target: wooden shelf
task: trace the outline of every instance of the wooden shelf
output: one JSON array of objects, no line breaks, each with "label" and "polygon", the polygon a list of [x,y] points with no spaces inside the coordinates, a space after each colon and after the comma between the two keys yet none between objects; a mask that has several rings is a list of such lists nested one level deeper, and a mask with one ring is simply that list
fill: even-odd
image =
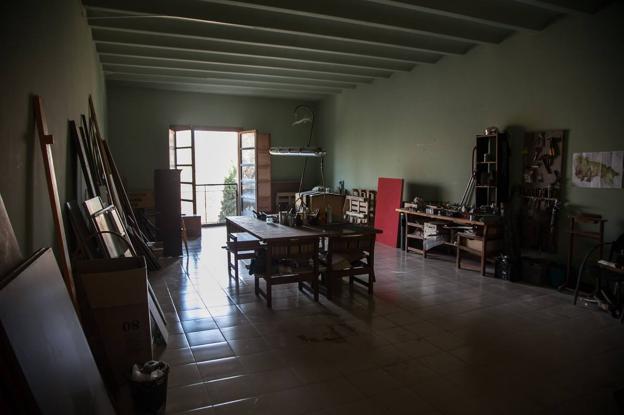
[{"label": "wooden shelf", "polygon": [[424,227],[423,224],[411,222],[406,222],[407,226],[416,227],[416,228],[420,228],[422,229]]},{"label": "wooden shelf", "polygon": [[413,234],[409,234],[405,236],[408,238],[413,239],[423,240],[424,238],[421,236],[420,236]]}]

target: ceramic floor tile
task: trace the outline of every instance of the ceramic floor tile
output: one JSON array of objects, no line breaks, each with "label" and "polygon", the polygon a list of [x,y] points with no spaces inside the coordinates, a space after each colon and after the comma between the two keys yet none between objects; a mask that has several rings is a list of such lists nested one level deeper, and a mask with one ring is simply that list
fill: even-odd
[{"label": "ceramic floor tile", "polygon": [[238,294],[227,277],[223,227],[202,229],[202,239],[190,242],[188,261],[172,260],[149,277],[164,310],[171,334],[166,348],[158,358],[171,364],[167,413],[214,414],[346,415],[389,414],[556,414],[615,413],[614,389],[624,388],[624,337],[619,323],[607,315],[571,305],[571,297],[551,290],[481,277],[478,273],[456,269],[453,259],[439,255],[429,260],[378,244],[376,251],[376,275],[375,296],[369,297],[360,289],[351,295],[345,283],[343,294],[331,303],[322,296],[319,304],[299,292],[294,284],[275,287],[275,307],[271,309],[253,293],[253,279],[244,272]]},{"label": "ceramic floor tile", "polygon": [[218,343],[214,343],[195,346],[191,347],[191,351],[194,357],[196,362],[201,362],[224,358],[229,357],[233,357],[234,353],[227,342],[222,342]]},{"label": "ceramic floor tile", "polygon": [[199,309],[185,310],[180,310],[178,313],[180,322],[181,321],[194,320],[207,318],[211,317],[210,313],[204,307]]},{"label": "ceramic floor tile", "polygon": [[190,348],[183,348],[177,349],[167,348],[158,358],[158,360],[162,360],[171,366],[177,366],[194,362],[194,358]]},{"label": "ceramic floor tile", "polygon": [[186,333],[215,329],[217,328],[216,322],[211,318],[201,318],[203,319],[190,320],[182,321],[181,323]]},{"label": "ceramic floor tile", "polygon": [[280,353],[277,351],[267,351],[239,356],[239,360],[247,373],[251,373],[260,372],[273,369],[277,369],[287,367],[287,363]]},{"label": "ceramic floor tile", "polygon": [[170,349],[175,349],[186,348],[190,347],[185,334],[170,334],[168,337],[167,344],[167,348]]},{"label": "ceramic floor tile", "polygon": [[196,363],[192,363],[173,367],[171,367],[168,379],[168,387],[170,388],[193,384],[200,383],[202,379],[200,375]]},{"label": "ceramic floor tile", "polygon": [[269,350],[270,346],[268,344],[263,338],[259,337],[250,338],[237,340],[229,340],[228,342],[233,351],[238,355],[245,355],[252,354]]},{"label": "ceramic floor tile", "polygon": [[244,368],[237,358],[233,357],[217,359],[211,361],[199,362],[197,366],[203,379],[206,380],[210,380],[221,379],[244,374],[245,372]]},{"label": "ceramic floor tile", "polygon": [[349,382],[355,386],[358,390],[368,397],[380,394],[384,394],[392,390],[401,388],[401,382],[386,372],[382,369],[376,369],[368,370],[352,373],[345,376]]},{"label": "ceramic floor tile", "polygon": [[189,345],[194,346],[215,343],[226,341],[225,340],[219,329],[214,329],[212,330],[208,330],[200,331],[196,332],[186,333]]},{"label": "ceramic floor tile", "polygon": [[195,384],[194,385],[184,386],[169,389],[167,395],[167,402],[166,407],[167,413],[176,413],[186,411],[197,408],[201,408],[209,405],[208,396],[203,383]]},{"label": "ceramic floor tile", "polygon": [[250,324],[244,324],[246,325],[241,325],[229,327],[221,328],[221,331],[226,340],[238,340],[259,337],[261,333]]}]

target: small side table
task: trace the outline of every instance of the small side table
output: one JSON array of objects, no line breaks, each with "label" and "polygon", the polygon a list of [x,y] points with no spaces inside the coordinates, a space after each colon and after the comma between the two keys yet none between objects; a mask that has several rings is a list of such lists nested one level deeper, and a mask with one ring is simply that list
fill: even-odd
[{"label": "small side table", "polygon": [[[599,215],[581,214],[573,216],[569,216],[570,223],[569,228],[569,241],[567,262],[566,271],[566,281],[557,289],[562,290],[567,288],[571,279],[572,271],[572,259],[574,255],[575,241],[577,238],[581,238],[593,240],[600,244],[604,244],[604,224],[608,221]],[[593,225],[598,227],[598,231],[584,231],[577,228],[578,224]],[[603,258],[603,246],[601,245],[599,249],[599,258]]]}]

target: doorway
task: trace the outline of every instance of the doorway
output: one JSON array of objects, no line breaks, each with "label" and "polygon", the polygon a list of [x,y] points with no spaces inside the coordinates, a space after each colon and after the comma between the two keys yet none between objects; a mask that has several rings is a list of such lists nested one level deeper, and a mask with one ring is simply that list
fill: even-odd
[{"label": "doorway", "polygon": [[200,215],[202,226],[224,224],[226,216],[236,215],[238,203],[238,130],[233,129],[229,130],[182,126],[176,126],[169,129],[170,168],[181,170],[181,210],[183,215]]}]

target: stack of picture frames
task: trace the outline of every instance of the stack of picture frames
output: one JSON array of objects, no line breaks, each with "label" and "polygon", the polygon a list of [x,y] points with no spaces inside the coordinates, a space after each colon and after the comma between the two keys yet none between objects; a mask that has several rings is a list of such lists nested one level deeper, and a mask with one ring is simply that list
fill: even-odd
[{"label": "stack of picture frames", "polygon": [[[92,99],[89,96],[89,117],[81,116],[80,127],[75,121],[70,121],[70,133],[76,149],[85,181],[87,196],[92,199],[99,196],[103,205],[114,207],[113,212],[108,214],[119,221],[124,227],[124,239],[127,243],[127,248],[135,255],[144,256],[149,270],[156,270],[160,268],[158,260],[149,245],[149,241],[142,230],[133,210],[124,185],[107,142],[102,136],[96,116]],[[78,244],[80,248],[88,258],[89,252],[88,247]],[[115,237],[109,236],[105,238],[99,238],[110,242]],[[74,232],[78,234],[78,229],[73,228]],[[77,236],[79,243],[83,238]]]},{"label": "stack of picture frames", "polygon": [[[77,153],[84,179],[87,200],[80,206],[76,201],[71,201],[66,204],[66,212],[75,238],[75,249],[72,254],[72,259],[77,260],[103,258],[144,257],[149,271],[160,269],[160,265],[135,216],[124,185],[107,142],[102,135],[98,123],[92,99],[88,97],[89,116],[81,116],[80,126],[74,121],[69,121],[69,132]],[[47,170],[50,198],[57,226],[57,237],[65,255],[61,259],[63,273],[70,296],[76,303],[76,296],[70,262],[66,258],[68,252],[63,223],[58,206],[58,195],[51,155],[52,136],[48,133],[41,98],[36,96],[34,100],[36,118],[44,160],[51,168]],[[154,331],[153,336],[156,341],[162,343],[167,341],[168,335],[164,313],[148,281],[148,301],[150,314]]]}]

